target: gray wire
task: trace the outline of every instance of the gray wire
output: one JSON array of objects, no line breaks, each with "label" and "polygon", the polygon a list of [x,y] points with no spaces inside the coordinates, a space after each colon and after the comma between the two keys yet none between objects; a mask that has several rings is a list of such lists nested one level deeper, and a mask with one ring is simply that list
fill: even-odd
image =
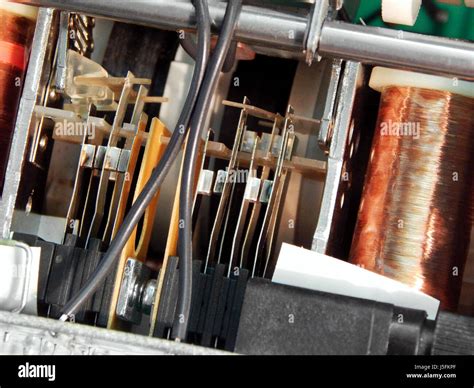
[{"label": "gray wire", "polygon": [[128,213],[118,231],[116,236],[111,243],[104,257],[84,286],[63,308],[63,314],[60,319],[64,321],[70,319],[92,296],[99,287],[112,272],[128,239],[148,207],[169,171],[180,150],[188,129],[189,122],[202,86],[210,51],[211,24],[207,0],[196,0],[195,5],[197,18],[198,38],[198,53],[193,76],[186,101],[175,129],[163,156],[158,165],[154,170],[149,180]]},{"label": "gray wire", "polygon": [[[230,72],[233,68],[236,59],[237,51],[237,44],[238,44],[235,40],[231,45],[227,54],[223,65],[222,72],[226,73]],[[197,48],[194,42],[190,36],[186,35],[180,42],[181,46],[185,51],[191,58],[195,59],[197,52]]]},{"label": "gray wire", "polygon": [[242,0],[229,0],[219,39],[209,64],[196,107],[191,120],[189,137],[186,146],[181,184],[180,201],[179,205],[181,222],[182,227],[179,232],[179,289],[177,309],[177,318],[174,336],[178,341],[184,341],[186,338],[192,299],[192,217],[193,191],[200,140],[206,130],[206,124],[210,113],[212,98],[217,87],[220,73],[230,48],[242,5]]}]

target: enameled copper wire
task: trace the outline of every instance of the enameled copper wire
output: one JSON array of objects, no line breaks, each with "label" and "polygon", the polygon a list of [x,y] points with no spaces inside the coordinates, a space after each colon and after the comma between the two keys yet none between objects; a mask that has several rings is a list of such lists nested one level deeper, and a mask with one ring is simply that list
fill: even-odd
[{"label": "enameled copper wire", "polygon": [[350,256],[351,262],[409,285],[440,300],[442,309],[456,310],[462,281],[463,270],[467,255],[472,224],[473,205],[474,149],[474,99],[446,92],[406,87],[386,87],[382,92],[378,121]]}]

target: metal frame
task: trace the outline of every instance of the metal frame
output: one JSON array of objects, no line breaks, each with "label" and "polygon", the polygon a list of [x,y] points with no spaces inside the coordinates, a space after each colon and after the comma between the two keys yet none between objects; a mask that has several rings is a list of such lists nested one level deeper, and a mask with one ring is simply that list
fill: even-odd
[{"label": "metal frame", "polygon": [[54,27],[53,23],[54,13],[53,9],[41,9],[38,15],[37,23],[23,92],[21,99],[7,168],[6,172],[4,189],[0,201],[0,220],[3,221],[0,228],[2,238],[9,238],[11,225],[17,196],[21,178],[23,166],[26,161],[27,147],[30,135],[30,126],[34,125],[34,110],[38,100],[43,95],[43,89],[49,74],[48,65],[50,62],[53,51],[51,36],[54,35]]},{"label": "metal frame", "polygon": [[0,354],[21,355],[29,354],[42,355],[137,355],[231,355],[232,353],[217,350],[134,334],[69,323],[43,318],[0,311]]}]

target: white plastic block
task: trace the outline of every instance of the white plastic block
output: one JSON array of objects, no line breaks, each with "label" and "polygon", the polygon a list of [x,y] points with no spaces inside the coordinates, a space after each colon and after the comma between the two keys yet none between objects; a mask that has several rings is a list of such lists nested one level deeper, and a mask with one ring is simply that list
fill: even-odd
[{"label": "white plastic block", "polygon": [[422,89],[437,90],[445,91],[460,95],[467,97],[474,98],[474,82],[463,81],[453,78],[449,78],[413,72],[382,67],[375,67],[372,71],[371,77],[368,85],[375,90],[381,92],[384,87],[392,86],[407,87],[414,87]]},{"label": "white plastic block", "polygon": [[406,25],[413,26],[417,19],[421,6],[422,0],[382,0],[382,17],[385,22],[389,23]]},{"label": "white plastic block", "polygon": [[439,307],[439,301],[432,297],[402,283],[341,260],[296,246],[284,243],[281,249],[272,281],[281,284],[324,292],[370,300],[391,304],[402,307],[427,311],[428,319],[435,320]]}]

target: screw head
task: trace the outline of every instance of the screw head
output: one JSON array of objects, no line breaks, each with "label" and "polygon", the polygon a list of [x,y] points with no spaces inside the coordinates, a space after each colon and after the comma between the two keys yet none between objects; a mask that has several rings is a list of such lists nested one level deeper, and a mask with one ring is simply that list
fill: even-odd
[{"label": "screw head", "polygon": [[154,303],[156,293],[157,285],[156,279],[150,279],[146,284],[146,285],[143,291],[142,298],[142,312],[149,315],[151,313],[152,307]]},{"label": "screw head", "polygon": [[41,151],[45,151],[47,147],[49,138],[45,135],[42,135],[39,142],[39,147]]}]

